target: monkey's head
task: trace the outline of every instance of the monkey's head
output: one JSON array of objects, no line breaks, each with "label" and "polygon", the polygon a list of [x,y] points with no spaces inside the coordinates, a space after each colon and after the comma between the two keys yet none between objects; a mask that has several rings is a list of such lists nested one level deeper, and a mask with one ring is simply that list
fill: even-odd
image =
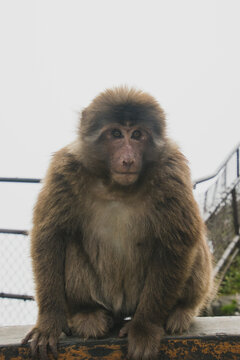
[{"label": "monkey's head", "polygon": [[152,96],[137,90],[124,87],[110,89],[100,94],[82,113],[80,129],[80,133],[82,148],[82,160],[85,166],[99,176],[103,176],[120,185],[127,186],[136,183],[147,168],[149,164],[155,161],[165,141],[165,117],[163,111],[157,102]]}]

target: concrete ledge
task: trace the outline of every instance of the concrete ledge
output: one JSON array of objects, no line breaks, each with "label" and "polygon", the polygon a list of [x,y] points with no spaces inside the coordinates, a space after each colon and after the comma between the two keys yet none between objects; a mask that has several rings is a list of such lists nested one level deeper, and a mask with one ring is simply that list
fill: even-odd
[{"label": "concrete ledge", "polygon": [[[240,360],[240,317],[206,317],[196,319],[188,332],[182,335],[176,336],[168,336],[164,337],[159,355],[159,359],[164,360],[221,360]],[[110,360],[120,360],[126,359],[127,349],[127,339],[121,339],[116,336],[117,330],[104,339],[94,340],[90,339],[85,341],[79,338],[62,336],[58,346],[59,354],[58,359],[65,359],[70,360],[77,359],[84,360],[89,359],[93,360],[97,359]],[[21,345],[21,341],[24,336],[31,326],[13,326],[9,327],[0,327],[0,360],[15,359],[13,360],[27,359],[31,359],[29,348],[27,345]],[[53,359],[51,354],[49,358]]]}]

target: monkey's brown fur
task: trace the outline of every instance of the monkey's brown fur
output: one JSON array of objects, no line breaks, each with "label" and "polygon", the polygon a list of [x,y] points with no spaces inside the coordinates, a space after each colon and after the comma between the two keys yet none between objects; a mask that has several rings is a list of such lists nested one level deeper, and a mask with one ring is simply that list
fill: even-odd
[{"label": "monkey's brown fur", "polygon": [[[132,320],[120,330],[120,336],[128,335],[128,355],[130,359],[156,359],[164,329],[169,333],[182,332],[188,328],[193,318],[206,303],[212,287],[211,258],[205,237],[205,229],[192,193],[192,185],[186,161],[177,146],[166,137],[164,113],[156,101],[149,95],[133,89],[119,88],[101,93],[83,112],[77,140],[54,155],[35,208],[32,235],[32,256],[36,287],[36,298],[40,309],[36,326],[25,338],[25,342],[32,338],[31,346],[34,354],[39,351],[41,358],[47,358],[47,344],[56,356],[56,342],[62,330],[69,334],[69,326],[74,333],[84,338],[104,336],[116,319],[132,316]],[[110,126],[119,126],[121,136]],[[125,138],[132,128],[138,130]]]}]

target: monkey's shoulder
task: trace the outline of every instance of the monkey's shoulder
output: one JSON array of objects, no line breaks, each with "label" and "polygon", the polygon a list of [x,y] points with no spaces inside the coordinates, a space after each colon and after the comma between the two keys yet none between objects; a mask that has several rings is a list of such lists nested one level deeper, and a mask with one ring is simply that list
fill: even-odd
[{"label": "monkey's shoulder", "polygon": [[47,172],[44,182],[50,182],[55,184],[55,186],[59,184],[60,185],[64,183],[68,183],[72,185],[79,184],[83,183],[86,176],[86,171],[83,165],[80,160],[75,156],[73,152],[70,151],[69,146],[67,146],[54,153]]},{"label": "monkey's shoulder", "polygon": [[164,158],[165,170],[167,170],[167,174],[173,172],[177,175],[181,175],[180,174],[186,178],[187,177],[185,176],[190,177],[190,172],[187,159],[186,158],[182,152],[179,147],[174,141],[170,140],[168,140],[168,141],[165,148],[163,156]]},{"label": "monkey's shoulder", "polygon": [[151,187],[155,194],[157,199],[158,198],[157,194],[162,197],[173,197],[177,195],[178,191],[182,193],[192,191],[192,185],[190,172],[187,160],[175,142],[168,140],[165,145],[163,151],[159,153],[159,157],[156,163],[156,166],[153,167],[149,177],[152,186]]}]

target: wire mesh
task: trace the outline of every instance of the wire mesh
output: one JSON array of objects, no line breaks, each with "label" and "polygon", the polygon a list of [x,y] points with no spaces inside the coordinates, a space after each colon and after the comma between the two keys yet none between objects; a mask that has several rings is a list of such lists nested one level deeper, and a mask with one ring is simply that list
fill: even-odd
[{"label": "wire mesh", "polygon": [[220,259],[227,247],[231,242],[236,234],[235,233],[234,222],[233,218],[232,197],[231,192],[220,205],[214,213],[206,222],[208,233],[208,238],[212,251],[215,261],[221,260]]},{"label": "wire mesh", "polygon": [[240,181],[236,186],[235,188],[236,192],[237,210],[238,218],[238,223],[240,226]]},{"label": "wire mesh", "polygon": [[[197,200],[203,217],[206,222],[211,215],[219,205],[224,200],[226,196],[231,190],[239,180],[239,169],[240,165],[239,161],[239,155],[240,147],[238,146],[235,150],[229,157],[227,160],[218,171],[216,175],[212,176],[208,179],[206,179],[207,183],[209,180],[210,184],[207,189],[201,193],[197,193],[195,190]],[[201,179],[195,183],[195,187],[200,183],[205,181]]]},{"label": "wire mesh", "polygon": [[[0,293],[24,295],[34,295],[34,286],[31,266],[30,251],[29,237],[25,235],[7,234],[0,233]],[[0,298],[0,326],[33,324],[36,320],[37,308],[35,301],[28,301],[4,298]]]}]

